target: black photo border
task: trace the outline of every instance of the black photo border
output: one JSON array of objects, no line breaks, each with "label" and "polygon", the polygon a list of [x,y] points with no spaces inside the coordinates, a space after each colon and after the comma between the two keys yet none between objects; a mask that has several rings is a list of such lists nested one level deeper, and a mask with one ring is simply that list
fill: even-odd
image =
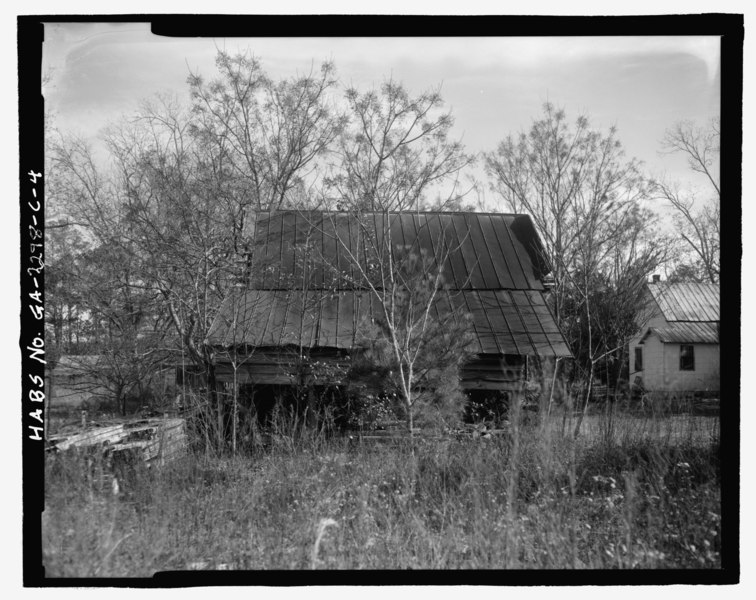
[{"label": "black photo border", "polygon": [[40,415],[44,419],[44,403],[38,401],[44,378],[44,322],[38,307],[44,303],[44,245],[39,246],[44,230],[44,101],[41,93],[43,24],[66,22],[149,22],[156,35],[184,37],[296,37],[298,32],[311,32],[311,36],[374,37],[389,31],[391,36],[425,37],[430,36],[721,36],[721,173],[725,235],[721,239],[721,267],[723,286],[721,292],[721,348],[726,348],[729,357],[740,357],[740,321],[742,234],[742,124],[744,19],[742,14],[709,14],[641,16],[534,16],[500,15],[469,16],[379,15],[272,15],[147,14],[141,15],[26,15],[17,17],[19,118],[20,263],[21,331],[19,341],[22,383],[21,416],[23,497],[23,584],[28,587],[183,587],[229,585],[300,586],[309,585],[623,585],[734,584],[740,580],[739,528],[740,490],[740,359],[721,361],[721,408],[722,568],[717,570],[602,571],[386,571],[333,572],[305,571],[204,572],[164,572],[144,579],[67,579],[46,577],[42,558],[41,517],[44,505],[44,440],[39,438]]}]

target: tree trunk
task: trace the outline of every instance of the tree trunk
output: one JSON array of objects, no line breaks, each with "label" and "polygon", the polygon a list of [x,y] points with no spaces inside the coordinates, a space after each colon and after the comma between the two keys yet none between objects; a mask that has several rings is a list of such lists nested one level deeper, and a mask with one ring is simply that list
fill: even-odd
[{"label": "tree trunk", "polygon": [[[46,412],[48,415],[51,414],[51,408],[52,408],[55,391],[55,381],[54,368],[49,368],[47,372],[49,376],[46,384],[48,387],[47,393],[45,398],[46,402]],[[45,423],[46,425],[49,419],[45,419]],[[57,356],[60,356],[59,352]]]},{"label": "tree trunk", "polygon": [[126,416],[127,407],[126,404],[126,396],[123,392],[122,387],[119,387],[116,393],[116,401],[120,408],[122,416]]},{"label": "tree trunk", "polygon": [[516,568],[518,564],[518,543],[517,535],[514,531],[516,522],[517,504],[519,460],[519,437],[520,413],[523,391],[518,389],[513,392],[510,402],[508,419],[510,424],[511,442],[509,461],[509,470],[507,480],[507,487],[506,508],[508,525],[506,536],[506,568]]},{"label": "tree trunk", "polygon": [[215,366],[209,361],[205,363],[207,375],[207,390],[206,395],[209,407],[215,407],[216,411],[216,437],[216,441],[218,453],[222,453],[223,447],[223,416],[222,395],[218,393]]},{"label": "tree trunk", "polygon": [[[616,376],[613,398],[615,401],[619,392],[619,386],[622,373],[624,365],[626,345],[623,345],[620,350],[620,357],[618,362],[618,366]],[[628,368],[628,374],[630,372]]]},{"label": "tree trunk", "polygon": [[232,454],[236,456],[237,450],[237,439],[238,417],[238,391],[237,370],[238,368],[235,360],[232,365],[233,371],[232,398],[233,402],[232,409]]},{"label": "tree trunk", "polygon": [[547,411],[547,418],[550,417],[551,410],[553,404],[554,390],[556,383],[557,374],[560,357],[556,357],[554,362],[554,366],[553,370],[551,387],[550,389],[548,406]]},{"label": "tree trunk", "polygon": [[72,337],[73,323],[72,310],[69,304],[67,313],[68,327],[68,344],[69,352],[71,351],[72,343]]},{"label": "tree trunk", "polygon": [[592,358],[591,362],[588,383],[588,384],[583,407],[578,416],[578,419],[574,431],[574,436],[576,439],[579,435],[582,422],[586,414],[591,395],[593,378],[594,376],[595,362]]}]

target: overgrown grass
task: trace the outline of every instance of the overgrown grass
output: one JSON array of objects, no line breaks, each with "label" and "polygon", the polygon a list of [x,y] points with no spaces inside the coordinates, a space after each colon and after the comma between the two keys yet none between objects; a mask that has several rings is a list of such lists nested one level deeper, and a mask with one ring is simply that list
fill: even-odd
[{"label": "overgrown grass", "polygon": [[512,460],[513,436],[471,439],[444,439],[386,444],[365,444],[345,438],[331,438],[302,429],[296,437],[277,434],[268,448],[243,457],[188,456],[159,470],[139,466],[119,478],[120,493],[115,494],[97,455],[79,453],[54,456],[47,461],[45,510],[43,514],[43,557],[48,576],[147,576],[164,569],[208,569],[569,568],[715,568],[720,566],[720,504],[717,436],[666,434],[673,421],[630,418],[615,419],[612,436],[598,422],[596,433],[574,438],[561,432],[561,420],[519,427],[516,460]]}]

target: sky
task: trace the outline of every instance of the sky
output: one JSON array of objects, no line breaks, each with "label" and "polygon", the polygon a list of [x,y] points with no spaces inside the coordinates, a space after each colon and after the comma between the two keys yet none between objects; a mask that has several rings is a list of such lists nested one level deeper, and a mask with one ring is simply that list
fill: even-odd
[{"label": "sky", "polygon": [[232,52],[250,50],[272,77],[286,77],[306,72],[326,59],[334,61],[341,84],[366,90],[391,77],[416,93],[441,85],[441,94],[455,118],[454,137],[462,140],[469,152],[492,151],[505,136],[527,130],[547,100],[564,109],[570,121],[584,113],[601,131],[615,125],[628,156],[644,161],[648,175],[666,175],[687,185],[703,185],[690,172],[681,156],[661,155],[659,142],[675,120],[690,119],[701,122],[719,115],[720,47],[717,37],[596,37],[316,38],[171,38],[152,35],[148,23],[50,23],[45,26],[43,69],[53,77],[43,91],[47,109],[53,112],[57,126],[96,141],[108,123],[136,110],[141,100],[167,90],[188,98],[186,80],[190,70],[212,79],[217,47]]}]

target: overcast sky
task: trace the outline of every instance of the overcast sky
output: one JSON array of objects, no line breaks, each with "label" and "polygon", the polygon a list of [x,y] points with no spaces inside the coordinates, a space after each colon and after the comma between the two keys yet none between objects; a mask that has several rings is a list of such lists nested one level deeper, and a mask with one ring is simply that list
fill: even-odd
[{"label": "overcast sky", "polygon": [[152,35],[148,23],[52,23],[45,26],[44,69],[52,71],[52,82],[44,91],[47,107],[53,111],[58,126],[95,139],[107,123],[135,109],[140,100],[163,90],[186,94],[188,69],[212,78],[216,46],[231,51],[251,49],[271,77],[282,77],[309,71],[313,64],[333,59],[341,82],[365,90],[391,76],[416,93],[441,84],[443,98],[455,115],[455,133],[471,152],[493,150],[506,135],[527,129],[546,100],[564,108],[572,121],[580,112],[589,116],[593,124],[605,130],[615,124],[628,154],[644,161],[650,175],[665,172],[677,180],[692,181],[682,158],[659,155],[660,142],[666,128],[679,119],[705,120],[719,114],[720,45],[717,37],[615,37],[299,38],[169,38]]}]

